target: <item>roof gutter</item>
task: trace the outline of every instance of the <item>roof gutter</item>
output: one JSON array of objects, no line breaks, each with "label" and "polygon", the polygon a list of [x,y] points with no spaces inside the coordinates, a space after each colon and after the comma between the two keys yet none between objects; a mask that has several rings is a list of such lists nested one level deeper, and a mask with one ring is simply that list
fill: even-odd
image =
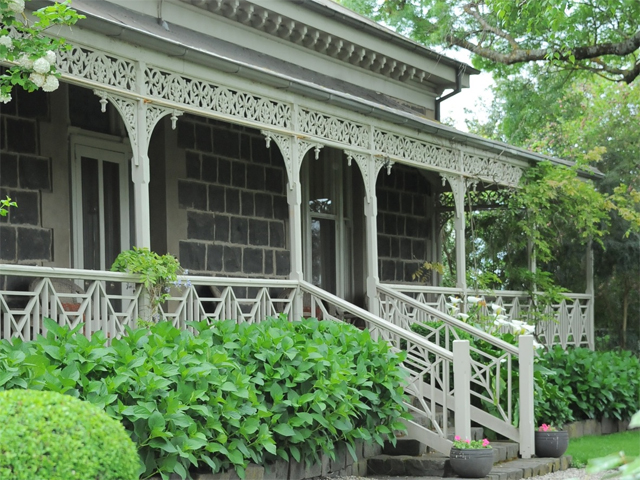
[{"label": "roof gutter", "polygon": [[444,96],[439,97],[435,99],[435,120],[439,122],[441,121],[441,111],[440,106],[442,102],[448,99],[461,92],[462,88],[461,83],[463,72],[463,67],[459,65],[456,71],[456,86],[454,90],[448,94]]}]

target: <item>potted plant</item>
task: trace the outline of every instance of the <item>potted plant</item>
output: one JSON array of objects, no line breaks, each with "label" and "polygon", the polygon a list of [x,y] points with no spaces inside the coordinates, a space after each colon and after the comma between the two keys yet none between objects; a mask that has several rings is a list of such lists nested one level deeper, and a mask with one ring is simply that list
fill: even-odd
[{"label": "potted plant", "polygon": [[481,478],[487,476],[490,472],[493,466],[494,460],[493,449],[489,442],[486,438],[482,440],[462,440],[459,436],[455,436],[453,444],[450,453],[450,464],[453,470],[458,476],[466,478]]},{"label": "potted plant", "polygon": [[557,428],[546,424],[542,424],[535,433],[535,453],[537,457],[542,457],[559,458],[565,453],[568,447],[569,439],[567,431],[558,430]]}]

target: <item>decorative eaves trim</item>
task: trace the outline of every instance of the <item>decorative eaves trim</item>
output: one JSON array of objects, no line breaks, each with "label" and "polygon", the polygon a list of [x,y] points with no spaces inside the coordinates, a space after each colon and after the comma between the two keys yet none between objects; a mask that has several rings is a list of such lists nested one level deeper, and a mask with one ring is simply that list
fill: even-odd
[{"label": "decorative eaves trim", "polygon": [[180,0],[187,3],[268,34],[341,61],[403,83],[412,82],[426,86],[434,86],[429,81],[431,77],[430,73],[415,66],[396,60],[389,56],[354,43],[264,8],[245,0]]}]

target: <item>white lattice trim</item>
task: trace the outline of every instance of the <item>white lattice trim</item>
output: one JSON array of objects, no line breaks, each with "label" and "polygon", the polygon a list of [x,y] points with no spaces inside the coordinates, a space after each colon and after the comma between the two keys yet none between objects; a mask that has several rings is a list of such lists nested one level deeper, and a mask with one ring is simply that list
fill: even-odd
[{"label": "white lattice trim", "polygon": [[370,127],[333,116],[306,109],[300,109],[299,114],[299,130],[304,133],[318,137],[353,146],[365,148],[369,148],[370,140]]},{"label": "white lattice trim", "polygon": [[288,129],[292,129],[292,106],[285,103],[207,82],[168,72],[149,66],[145,71],[145,80],[148,94],[153,97],[159,98],[181,104],[203,109],[241,119],[254,121],[266,125]]},{"label": "white lattice trim", "polygon": [[460,159],[460,154],[457,150],[436,145],[383,131],[378,129],[374,129],[374,149],[379,152],[384,154],[430,166],[451,171],[459,171]]},{"label": "white lattice trim", "polygon": [[523,172],[521,168],[506,164],[498,160],[488,157],[463,153],[463,170],[464,174],[490,181],[490,182],[514,187],[518,185]]},{"label": "white lattice trim", "polygon": [[103,84],[128,90],[134,91],[136,83],[136,70],[134,62],[109,56],[101,52],[84,47],[73,46],[70,50],[60,50],[56,67],[59,72],[64,73]]}]

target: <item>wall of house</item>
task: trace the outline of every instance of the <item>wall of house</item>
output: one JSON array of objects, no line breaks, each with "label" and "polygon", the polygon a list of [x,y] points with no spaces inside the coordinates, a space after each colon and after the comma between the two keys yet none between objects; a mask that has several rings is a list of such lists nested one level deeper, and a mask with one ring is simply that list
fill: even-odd
[{"label": "wall of house", "polygon": [[378,205],[377,227],[378,233],[379,278],[382,282],[399,283],[413,283],[412,276],[424,261],[434,261],[437,254],[434,223],[435,213],[435,196],[432,185],[433,179],[428,179],[421,171],[401,165],[394,165],[389,176],[384,169],[378,175],[376,190]]},{"label": "wall of house", "polygon": [[7,217],[0,217],[0,261],[7,263],[40,264],[53,261],[53,230],[43,225],[43,194],[52,191],[52,158],[41,154],[40,124],[50,118],[50,98],[42,92],[27,93],[15,90],[13,101],[0,106],[0,198],[10,197],[18,203],[18,208],[10,208]]},{"label": "wall of house", "polygon": [[[275,145],[267,149],[264,137],[256,130],[223,122],[192,116],[183,116],[178,121],[176,135],[178,162],[183,162],[184,167],[169,164],[167,176],[167,191],[172,190],[171,183],[176,182],[176,201],[168,218],[186,216],[186,231],[171,235],[168,244],[177,246],[181,265],[193,273],[270,278],[287,278],[290,270],[290,254],[288,246],[288,207],[286,197],[286,172],[282,156]],[[172,222],[169,222],[168,230],[172,230]]]}]

